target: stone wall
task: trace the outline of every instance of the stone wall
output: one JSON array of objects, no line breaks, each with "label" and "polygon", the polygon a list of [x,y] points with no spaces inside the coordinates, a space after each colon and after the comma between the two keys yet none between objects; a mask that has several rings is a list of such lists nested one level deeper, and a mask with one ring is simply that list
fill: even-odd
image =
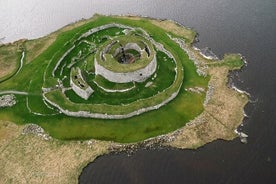
[{"label": "stone wall", "polygon": [[134,30],[135,29],[129,26],[124,25],[120,24],[112,23],[111,24],[107,24],[94,28],[93,28],[81,35],[78,39],[79,41],[82,38],[87,37],[95,33],[96,32],[109,28],[114,27],[116,27],[124,29]]},{"label": "stone wall", "polygon": [[153,59],[146,67],[132,72],[120,73],[114,72],[109,70],[98,64],[96,57],[94,61],[95,67],[95,74],[103,76],[104,78],[112,82],[119,83],[137,82],[142,82],[146,80],[148,78],[156,71],[157,65],[156,56],[154,55]]},{"label": "stone wall", "polygon": [[[83,89],[81,88],[73,82],[72,77],[71,75],[70,77],[70,84],[73,90],[77,95],[86,100],[88,99],[93,92],[93,90],[89,85],[88,87],[88,83],[86,89]],[[78,76],[84,81],[82,77],[80,69],[78,67]]]},{"label": "stone wall", "polygon": [[90,87],[88,87],[88,88],[84,90],[85,89],[82,89],[76,85],[72,82],[71,81],[73,80],[70,80],[70,85],[71,85],[73,90],[77,95],[86,100],[88,99],[93,92],[92,88]]},{"label": "stone wall", "polygon": [[145,112],[151,111],[152,110],[156,110],[165,105],[174,99],[178,94],[181,88],[181,85],[178,90],[172,94],[169,98],[165,99],[164,101],[159,104],[152,106],[144,108],[139,109],[128,114],[123,114],[113,115],[107,114],[95,113],[87,111],[75,111],[75,112],[64,109],[57,104],[51,101],[46,98],[45,94],[43,94],[43,98],[50,104],[59,109],[61,113],[63,113],[69,116],[78,117],[94,118],[103,119],[122,119],[129,118],[134,116],[139,115]]},{"label": "stone wall", "polygon": [[98,87],[107,92],[114,93],[119,93],[117,92],[121,93],[129,91],[135,88],[136,87],[135,83],[132,87],[129,88],[123,89],[111,90],[113,89],[107,89],[98,84],[95,80],[94,82]]},{"label": "stone wall", "polygon": [[52,76],[55,77],[55,72],[58,68],[60,64],[63,60],[75,47],[75,45],[74,45],[69,49],[68,49],[58,61],[55,66],[55,67],[52,72]]}]

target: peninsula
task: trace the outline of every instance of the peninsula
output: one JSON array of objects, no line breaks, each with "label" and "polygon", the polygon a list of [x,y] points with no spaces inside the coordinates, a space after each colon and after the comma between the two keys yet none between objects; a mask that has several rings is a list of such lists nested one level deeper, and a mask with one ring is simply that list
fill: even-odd
[{"label": "peninsula", "polygon": [[240,54],[227,54],[221,60],[211,54],[208,56],[192,46],[196,36],[195,31],[169,20],[160,20],[131,16],[112,16],[94,15],[91,19],[78,21],[44,37],[32,40],[21,40],[0,46],[0,167],[3,168],[0,177],[0,183],[19,183],[24,180],[29,183],[76,183],[82,168],[97,157],[111,152],[132,151],[140,147],[167,146],[178,148],[197,148],[207,143],[218,139],[231,140],[239,135],[234,132],[244,118],[244,107],[248,101],[247,95],[231,88],[228,82],[228,76],[230,71],[239,69],[245,64]]}]

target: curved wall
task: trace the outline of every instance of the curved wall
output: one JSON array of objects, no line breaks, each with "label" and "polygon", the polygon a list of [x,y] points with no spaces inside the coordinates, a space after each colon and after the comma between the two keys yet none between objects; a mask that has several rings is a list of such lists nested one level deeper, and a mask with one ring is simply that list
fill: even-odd
[{"label": "curved wall", "polygon": [[148,78],[156,71],[157,65],[156,57],[155,54],[151,62],[144,68],[131,72],[121,73],[117,73],[109,70],[98,64],[98,62],[96,58],[95,58],[94,62],[95,66],[95,74],[103,76],[104,78],[112,82],[119,83],[137,82],[142,82],[146,80]]}]

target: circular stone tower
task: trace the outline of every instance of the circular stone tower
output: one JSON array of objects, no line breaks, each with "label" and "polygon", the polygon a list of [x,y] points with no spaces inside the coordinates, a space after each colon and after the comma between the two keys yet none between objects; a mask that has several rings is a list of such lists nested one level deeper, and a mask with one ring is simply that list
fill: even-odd
[{"label": "circular stone tower", "polygon": [[95,74],[103,76],[106,79],[112,82],[118,83],[139,82],[143,82],[148,78],[155,72],[157,67],[156,54],[152,44],[147,40],[140,36],[130,35],[122,36],[112,40],[103,45],[97,52],[95,58],[94,65],[95,63]]}]

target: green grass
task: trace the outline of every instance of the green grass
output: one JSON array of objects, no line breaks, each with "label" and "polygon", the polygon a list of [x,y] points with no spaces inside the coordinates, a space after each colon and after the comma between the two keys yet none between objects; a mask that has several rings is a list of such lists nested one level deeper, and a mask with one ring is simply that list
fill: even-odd
[{"label": "green grass", "polygon": [[134,87],[135,84],[133,82],[127,83],[117,83],[111,82],[106,79],[103,77],[99,75],[96,76],[94,81],[99,85],[104,88],[110,90],[124,90]]},{"label": "green grass", "polygon": [[231,67],[229,68],[233,70],[235,69],[239,69],[244,65],[244,61],[242,59],[240,55],[236,54],[228,54],[224,56],[223,60],[219,62],[211,63],[208,65],[212,66],[216,66],[221,67],[219,66],[224,66]]},{"label": "green grass", "polygon": [[[66,140],[79,139],[83,140],[92,138],[104,140],[111,140],[121,142],[133,142],[143,140],[147,138],[170,132],[185,125],[189,121],[201,113],[203,109],[204,94],[197,94],[184,91],[185,87],[193,87],[198,86],[203,87],[207,87],[209,78],[200,77],[196,72],[196,68],[193,63],[177,44],[171,41],[164,30],[152,24],[147,19],[137,20],[133,20],[102,16],[97,16],[94,20],[79,27],[66,31],[59,31],[60,33],[53,44],[41,54],[32,61],[24,65],[20,73],[6,81],[1,83],[0,87],[0,91],[9,90],[13,90],[26,91],[30,93],[28,97],[31,110],[47,114],[52,113],[56,113],[56,111],[44,111],[47,107],[41,99],[41,87],[52,87],[56,85],[56,79],[51,76],[56,63],[68,49],[72,47],[78,37],[91,28],[114,22],[136,27],[140,27],[147,31],[156,41],[162,43],[166,49],[172,53],[177,61],[178,72],[178,76],[175,82],[178,85],[174,85],[165,93],[160,93],[157,100],[153,102],[146,100],[140,102],[135,105],[151,105],[151,103],[159,103],[161,99],[174,92],[184,79],[179,95],[171,102],[157,110],[148,112],[131,118],[119,120],[106,120],[70,117],[61,114],[40,116],[30,113],[26,107],[26,96],[16,95],[18,103],[14,107],[0,109],[0,119],[12,121],[20,124],[29,123],[36,123],[42,126],[53,137]],[[53,91],[52,98],[59,102],[69,106],[73,110],[79,110],[79,104],[71,106],[64,94],[57,91]],[[120,108],[107,108],[108,104],[99,108],[105,107],[109,113],[125,113],[131,110],[127,106]],[[93,71],[93,56],[81,59],[90,61],[86,68]],[[100,39],[100,36],[96,36],[89,41],[96,40],[98,45],[106,42],[106,39]],[[68,71],[64,70],[63,75],[69,75]],[[78,49],[84,49],[87,45],[83,45]],[[45,71],[46,81],[42,80]],[[161,84],[163,79],[159,79],[158,86]],[[73,56],[73,54],[68,57],[69,61]],[[182,73],[181,67],[184,67],[184,73]],[[94,109],[99,112],[102,109]],[[85,107],[91,110],[90,106]],[[118,30],[112,32],[116,34]],[[138,89],[143,86],[137,86]],[[104,35],[107,33],[99,33]],[[77,49],[74,53],[78,53]],[[80,65],[84,68],[86,66]],[[99,101],[103,99],[98,98]]]},{"label": "green grass", "polygon": [[103,30],[101,30],[87,37],[86,40],[93,42],[97,45],[101,44],[106,41],[107,41],[106,36],[107,34],[110,38],[111,37],[117,36],[124,35],[123,31],[124,29],[116,27],[111,27],[111,28]]}]

